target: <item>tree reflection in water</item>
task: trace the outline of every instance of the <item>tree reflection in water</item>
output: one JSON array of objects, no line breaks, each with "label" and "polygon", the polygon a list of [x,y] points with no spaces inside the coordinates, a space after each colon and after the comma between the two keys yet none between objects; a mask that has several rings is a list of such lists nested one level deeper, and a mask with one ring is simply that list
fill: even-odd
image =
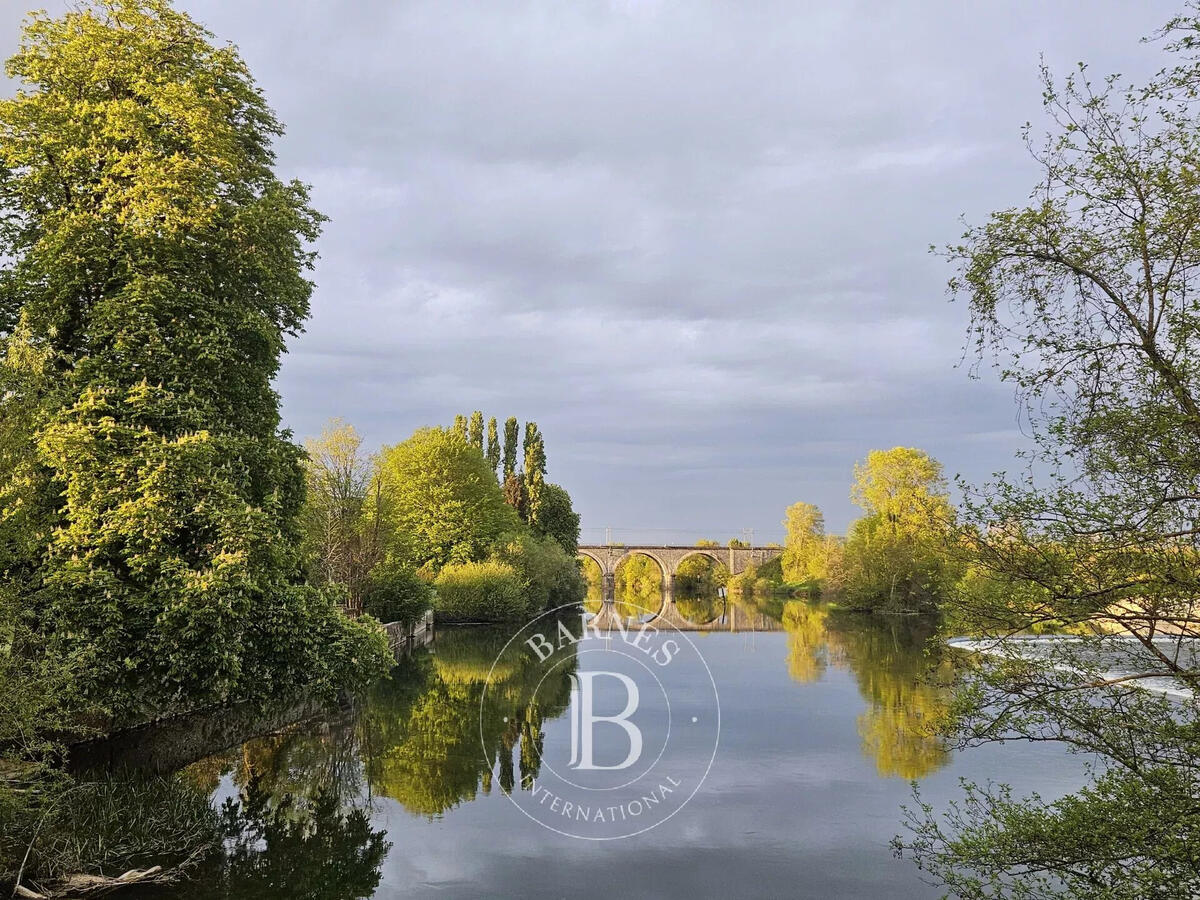
[{"label": "tree reflection in water", "polygon": [[715,596],[690,596],[682,595],[675,598],[676,609],[685,620],[694,624],[703,625],[714,621],[724,614],[725,608],[725,603]]},{"label": "tree reflection in water", "polygon": [[935,623],[927,618],[868,615],[833,611],[818,603],[789,601],[782,610],[782,622],[789,635],[788,671],[797,682],[806,683],[821,679],[830,663],[851,671],[868,706],[857,721],[864,752],[874,758],[879,773],[917,780],[949,762],[949,750],[937,733],[938,725],[949,712],[951,667],[949,660],[936,653]]},{"label": "tree reflection in water", "polygon": [[587,592],[584,604],[584,611],[594,614],[600,611],[603,601],[603,576],[600,566],[590,557],[584,556],[582,560],[582,570],[587,586]]},{"label": "tree reflection in water", "polygon": [[[827,604],[811,601],[785,601],[770,596],[749,598],[754,610],[781,622],[788,635],[787,672],[799,684],[820,681],[831,664],[851,671],[868,706],[857,722],[864,752],[874,759],[879,774],[914,779],[927,775],[949,762],[949,751],[936,732],[937,723],[948,714],[950,661],[925,651],[934,649],[935,623],[924,617],[873,616],[833,610]],[[714,622],[727,613],[729,603],[718,598],[716,588],[725,574],[703,557],[695,557],[696,572],[676,584],[675,606],[681,617],[698,626]],[[661,581],[656,563],[643,556],[633,556],[618,574],[616,613],[626,618],[636,618],[660,603]],[[584,564],[589,577],[588,612],[598,612],[602,598],[599,567],[589,559]]]},{"label": "tree reflection in water", "polygon": [[[562,715],[570,699],[570,675],[576,668],[573,645],[567,662],[548,679],[522,643],[505,646],[509,635],[488,628],[459,628],[440,633],[434,652],[408,658],[356,709],[321,725],[250,741],[236,751],[211,757],[185,769],[177,779],[181,789],[214,793],[226,777],[238,795],[211,812],[215,849],[193,864],[202,897],[258,897],[353,898],[370,896],[380,881],[379,867],[388,849],[385,832],[371,829],[367,807],[377,795],[394,799],[412,813],[433,818],[491,788],[494,777],[502,790],[530,789],[539,771],[544,721]],[[579,634],[577,617],[567,622]]]},{"label": "tree reflection in water", "polygon": [[624,558],[616,568],[615,577],[615,612],[626,620],[643,620],[651,618],[661,610],[663,602],[663,572],[657,561],[643,554],[636,552]]},{"label": "tree reflection in water", "polygon": [[[502,791],[530,788],[539,771],[543,723],[564,713],[570,697],[570,674],[576,669],[574,656],[551,677],[542,679],[544,672],[523,642],[506,645],[509,635],[501,631],[479,628],[450,630],[439,634],[434,655],[413,660],[413,671],[391,681],[372,697],[360,723],[368,784],[374,792],[396,800],[412,812],[432,818],[490,788],[494,775]],[[405,696],[415,675],[422,683],[415,702],[404,696],[392,699],[397,685]],[[570,623],[578,635],[579,622]],[[491,671],[490,687],[484,691]]]},{"label": "tree reflection in water", "polygon": [[792,679],[801,683],[810,683],[820,680],[827,668],[829,659],[826,628],[828,613],[824,607],[801,601],[789,601],[784,605],[781,621],[788,635],[788,671]]},{"label": "tree reflection in water", "polygon": [[[635,553],[627,558],[618,566],[614,578],[614,612],[625,620],[646,620],[661,611],[663,598],[661,569],[655,561],[643,554]],[[585,612],[595,614],[600,612],[604,601],[602,573],[597,563],[589,557],[584,557],[582,565],[588,589],[584,605]]]},{"label": "tree reflection in water", "polygon": [[207,857],[189,881],[189,897],[229,900],[246,897],[300,900],[349,900],[373,896],[381,879],[380,867],[390,848],[384,831],[372,829],[367,812],[361,808],[344,809],[334,796],[321,791],[302,806],[291,795],[275,796],[254,778],[242,791],[238,800],[227,800],[217,812],[221,848]]}]

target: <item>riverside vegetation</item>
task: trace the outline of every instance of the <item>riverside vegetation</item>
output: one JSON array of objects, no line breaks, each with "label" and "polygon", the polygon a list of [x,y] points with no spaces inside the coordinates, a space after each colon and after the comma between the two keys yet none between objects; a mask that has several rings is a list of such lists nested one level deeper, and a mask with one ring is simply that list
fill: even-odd
[{"label": "riverside vegetation", "polygon": [[424,428],[403,442],[367,456],[353,427],[336,421],[318,439],[308,442],[308,498],[305,508],[304,540],[312,578],[343,594],[350,610],[363,610],[388,622],[414,618],[432,605],[440,621],[490,622],[522,619],[542,610],[580,601],[586,589],[575,558],[580,524],[566,489],[546,481],[545,441],[535,422],[525,424],[522,466],[516,465],[518,421],[510,417],[505,424],[504,471],[498,470],[501,452],[494,418],[489,421],[492,444],[485,450],[482,441],[482,413],[470,417],[478,426],[468,434],[465,415],[450,428]]},{"label": "riverside vegetation", "polygon": [[271,386],[286,339],[300,332],[309,310],[313,242],[323,222],[304,185],[275,176],[272,141],[283,131],[234,48],[212,44],[210,34],[160,0],[115,0],[82,6],[59,19],[34,14],[6,70],[22,87],[0,107],[0,536],[0,880],[57,869],[54,850],[72,843],[60,832],[68,810],[104,805],[114,815],[120,800],[89,784],[72,782],[56,767],[60,739],[209,705],[361,690],[391,665],[386,640],[376,625],[344,616],[336,597],[305,579],[300,544],[304,483],[303,453],[280,428],[278,397]]},{"label": "riverside vegetation", "polygon": [[303,184],[275,176],[272,143],[283,131],[238,54],[163,0],[96,0],[57,18],[34,14],[6,71],[22,88],[0,104],[0,350],[0,868],[0,878],[14,881],[64,871],[68,857],[85,870],[106,869],[104,858],[54,856],[67,843],[65,809],[120,803],[100,787],[68,779],[58,767],[63,741],[205,706],[356,694],[389,670],[392,655],[374,618],[404,618],[425,606],[437,581],[448,617],[509,617],[583,592],[572,556],[579,526],[565,491],[545,481],[545,450],[537,425],[526,425],[523,469],[516,465],[516,420],[507,421],[503,487],[495,474],[499,453],[494,422],[485,459],[478,413],[470,431],[427,429],[380,454],[378,470],[361,480],[352,432],[333,433],[306,453],[280,428],[279,399],[271,384],[287,339],[298,335],[309,312],[314,243],[323,222]]}]

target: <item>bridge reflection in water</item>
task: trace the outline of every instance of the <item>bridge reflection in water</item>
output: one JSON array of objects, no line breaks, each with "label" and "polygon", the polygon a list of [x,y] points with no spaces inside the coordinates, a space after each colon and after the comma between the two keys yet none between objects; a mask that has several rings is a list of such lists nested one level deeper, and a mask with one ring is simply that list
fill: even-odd
[{"label": "bridge reflection in water", "polygon": [[[779,556],[783,550],[777,547],[726,547],[681,545],[585,546],[579,547],[579,557],[590,560],[598,567],[601,578],[598,602],[594,599],[588,605],[592,626],[608,631],[649,624],[655,627],[671,627],[686,631],[776,631],[782,628],[777,620],[752,606],[739,606],[714,596],[688,596],[678,589],[677,578],[687,560],[706,559],[724,568],[730,576],[740,575],[750,566],[759,566]],[[661,576],[658,602],[652,605],[649,597],[618,597],[616,578],[619,566],[637,556],[645,557],[656,564]]]},{"label": "bridge reflection in water", "polygon": [[[662,605],[656,612],[641,607],[633,607],[632,612],[641,614],[631,615],[631,605],[625,602],[605,601],[594,611],[588,625],[606,632],[648,626],[659,628],[669,627],[682,631],[696,631],[763,632],[784,630],[780,622],[754,607],[740,605],[726,600],[702,600],[677,602],[672,598],[664,596]],[[697,612],[711,609],[712,616]]]}]

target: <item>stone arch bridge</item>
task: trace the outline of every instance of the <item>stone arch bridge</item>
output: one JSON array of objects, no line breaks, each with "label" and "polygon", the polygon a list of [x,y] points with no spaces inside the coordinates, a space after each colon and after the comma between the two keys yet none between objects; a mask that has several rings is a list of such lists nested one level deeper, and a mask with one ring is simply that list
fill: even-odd
[{"label": "stone arch bridge", "polygon": [[599,566],[603,577],[603,600],[615,601],[615,573],[621,562],[635,555],[647,556],[658,564],[662,572],[665,600],[673,599],[675,577],[682,562],[690,557],[705,556],[724,566],[731,576],[740,574],[751,564],[758,566],[781,555],[782,547],[722,547],[666,545],[594,545],[578,547],[578,556],[589,558]]}]

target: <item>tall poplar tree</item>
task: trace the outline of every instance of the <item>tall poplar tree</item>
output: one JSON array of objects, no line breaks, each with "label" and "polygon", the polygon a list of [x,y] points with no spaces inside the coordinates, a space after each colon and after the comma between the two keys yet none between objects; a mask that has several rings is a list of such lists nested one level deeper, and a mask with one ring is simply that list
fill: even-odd
[{"label": "tall poplar tree", "polygon": [[538,524],[544,485],[544,478],[546,470],[546,458],[543,440],[535,422],[528,422],[526,426],[524,445],[525,452],[523,477],[525,492],[525,500],[527,509],[526,520],[532,525]]},{"label": "tall poplar tree", "polygon": [[468,419],[464,414],[459,414],[455,416],[452,432],[461,436],[464,441],[469,441]]},{"label": "tall poplar tree", "polygon": [[486,456],[494,475],[497,471],[501,460],[501,451],[498,434],[497,421],[495,417],[490,417],[487,424],[487,439]]},{"label": "tall poplar tree", "polygon": [[325,597],[300,584],[297,515],[303,496],[302,452],[280,428],[279,399],[271,386],[287,336],[298,335],[309,312],[313,242],[322,223],[303,184],[276,178],[272,142],[283,131],[234,47],[213,45],[210,34],[163,0],[94,0],[57,19],[34,14],[7,71],[22,87],[0,107],[0,576],[28,612],[45,650],[84,663],[83,691],[125,717],[250,694],[272,695],[336,671],[332,653],[345,651],[346,674],[379,657],[374,636],[340,616]]},{"label": "tall poplar tree", "polygon": [[482,411],[477,410],[472,413],[469,422],[469,430],[468,443],[482,453],[484,452],[484,423]]},{"label": "tall poplar tree", "polygon": [[518,420],[514,417],[510,417],[505,421],[504,432],[503,457],[503,480],[506,484],[508,479],[516,474],[517,460],[517,451],[519,432]]}]

